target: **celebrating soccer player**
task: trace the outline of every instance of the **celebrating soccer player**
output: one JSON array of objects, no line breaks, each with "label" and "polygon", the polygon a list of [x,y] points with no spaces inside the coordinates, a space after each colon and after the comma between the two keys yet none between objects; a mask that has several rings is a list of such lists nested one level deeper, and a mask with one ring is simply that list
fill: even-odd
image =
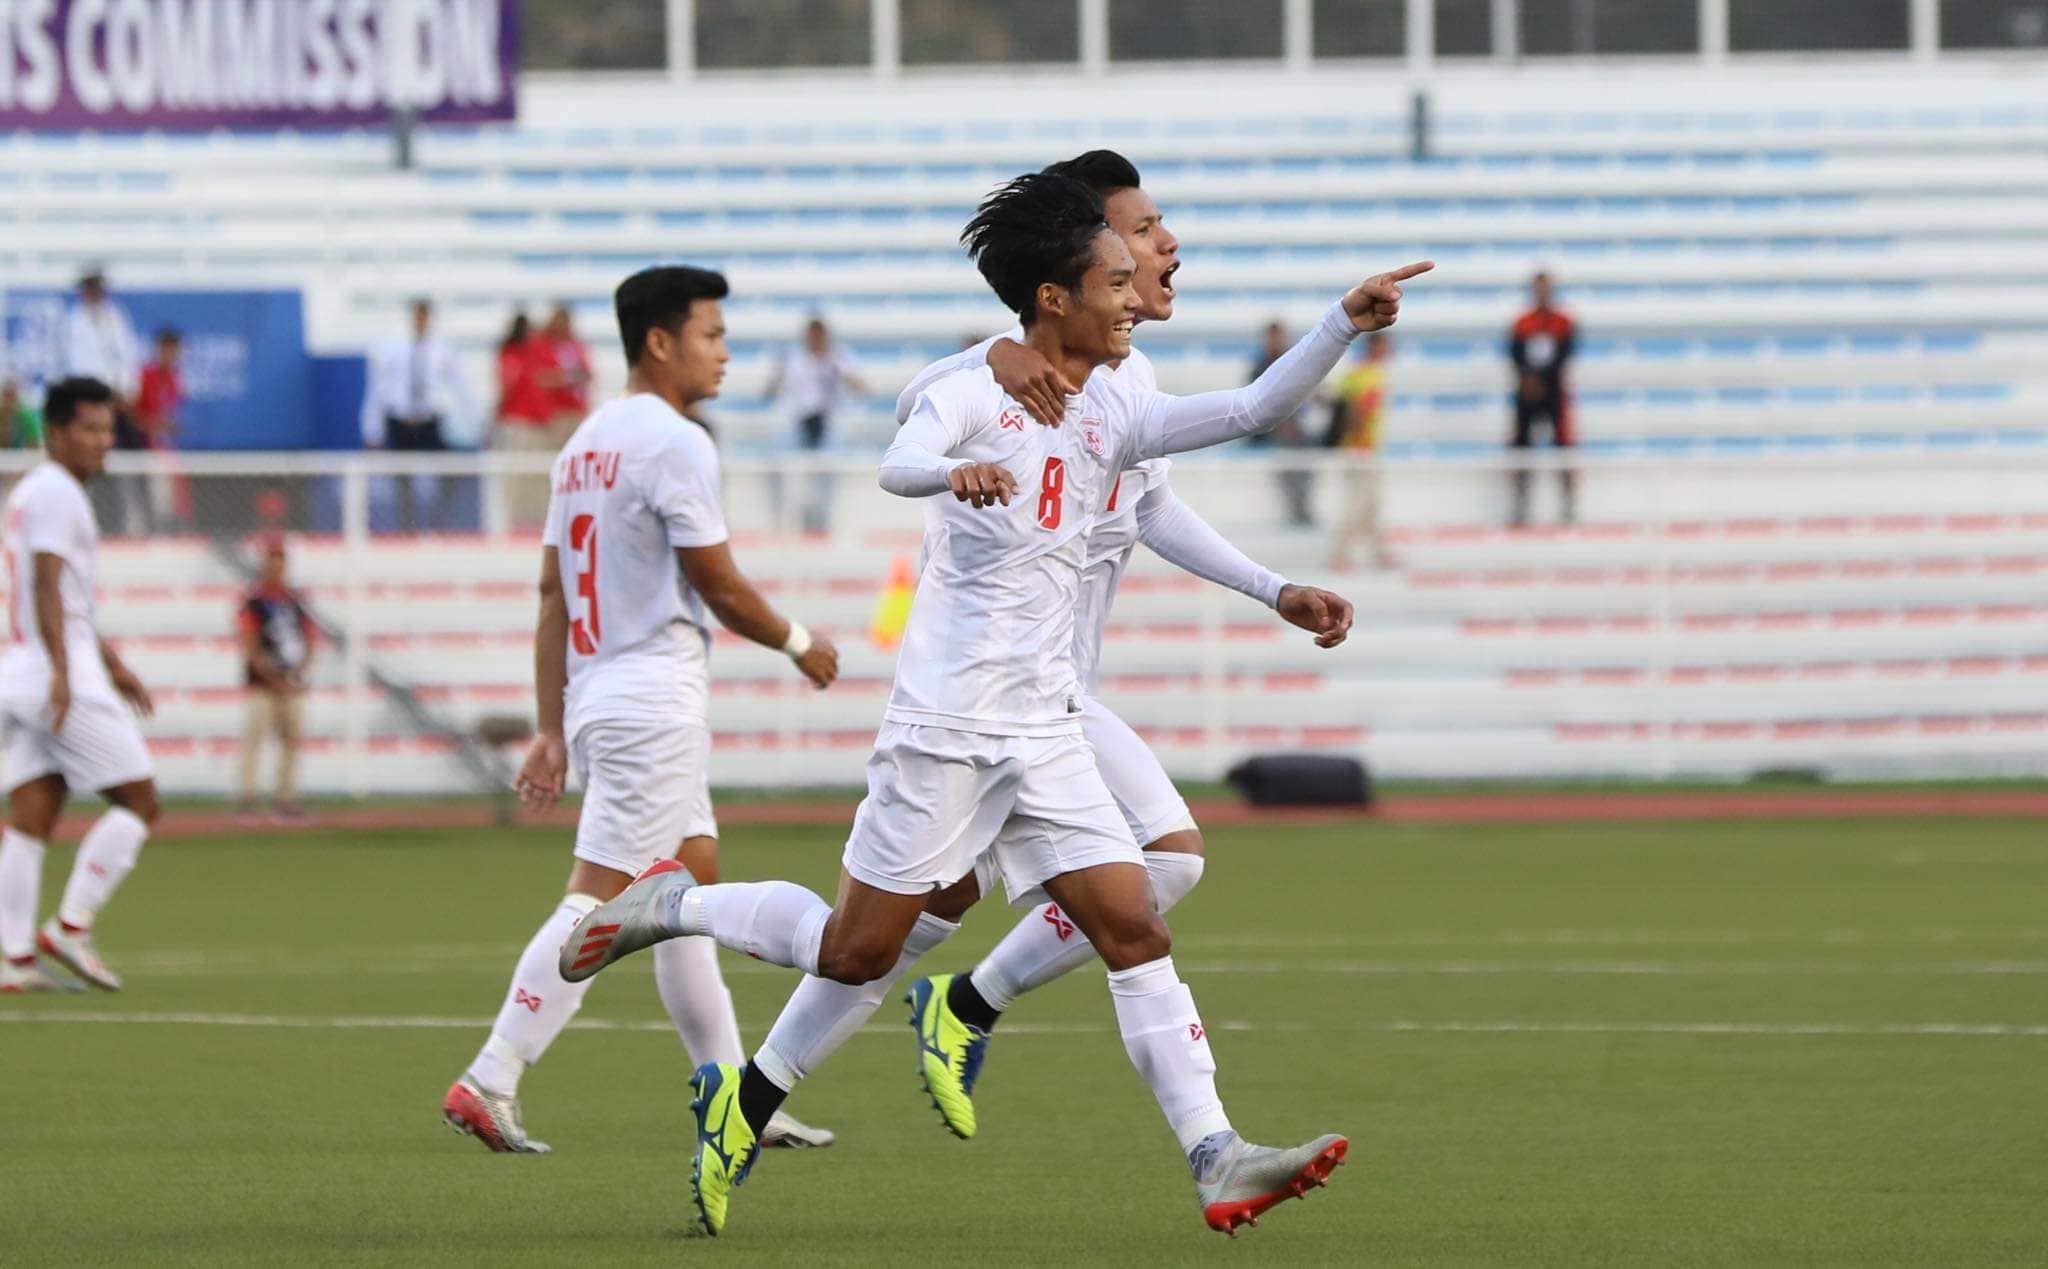
[{"label": "celebrating soccer player", "polygon": [[[1291,583],[1246,557],[1176,496],[1168,481],[1169,460],[1160,457],[1122,471],[1089,534],[1075,635],[1077,667],[1084,692],[1081,726],[1105,782],[1144,854],[1155,902],[1162,915],[1192,891],[1204,872],[1204,841],[1190,811],[1156,756],[1132,728],[1096,698],[1104,632],[1122,574],[1138,542],[1196,576],[1247,595],[1317,636],[1318,646],[1335,647],[1349,634],[1353,606],[1332,592]],[[917,981],[907,997],[920,1041],[921,1076],[948,1129],[963,1138],[977,1129],[972,1094],[995,1023],[1018,997],[1094,959],[1093,949],[1054,903],[1031,910],[969,975],[939,975]],[[1139,321],[1167,321],[1173,316],[1179,244],[1129,159],[1098,149],[1046,169],[1087,183],[1103,200],[1108,223],[1133,255]],[[952,373],[986,363],[999,386],[1043,423],[1058,425],[1074,389],[1019,329],[934,364],[909,384],[897,401],[899,421],[906,420],[925,387]],[[1092,374],[1157,389],[1151,361],[1134,346],[1127,357]],[[888,981],[858,989],[878,1004]]]},{"label": "celebrating soccer player", "polygon": [[[996,293],[1019,315],[1031,345],[1082,390],[1057,429],[1033,426],[985,368],[963,371],[931,386],[885,458],[880,479],[892,493],[928,499],[924,571],[861,805],[846,848],[837,906],[787,882],[699,886],[680,865],[663,865],[583,920],[562,953],[564,977],[588,977],[627,953],[668,939],[709,934],[726,947],[852,985],[892,973],[933,892],[977,873],[1002,879],[1014,903],[1043,894],[1056,901],[1103,958],[1126,1047],[1181,1142],[1210,1226],[1228,1230],[1326,1178],[1348,1146],[1334,1133],[1287,1151],[1251,1145],[1234,1133],[1215,1089],[1213,1060],[1191,995],[1177,976],[1138,845],[1098,772],[1083,733],[1074,629],[1088,536],[1123,470],[1148,459],[1220,443],[1270,428],[1298,408],[1358,332],[1388,326],[1399,312],[1400,283],[1426,264],[1369,279],[1348,293],[1301,342],[1248,388],[1181,398],[1090,372],[1125,357],[1139,309],[1134,262],[1089,187],[1057,173],[1016,179],[986,200],[963,236]],[[696,1073],[698,1140],[693,1186],[704,1226],[715,1234],[725,1225],[731,1193],[758,1156],[757,1136],[790,1087],[768,1045],[744,1068],[711,1064]]]},{"label": "celebrating soccer player", "polygon": [[[0,723],[4,723],[10,818],[0,852],[0,992],[48,991],[60,986],[37,966],[38,950],[93,987],[119,991],[122,981],[98,956],[91,935],[97,914],[133,868],[160,811],[152,764],[134,715],[154,709],[148,691],[96,631],[94,594],[99,535],[84,483],[101,475],[114,439],[114,392],[99,380],[73,377],[49,388],[44,413],[48,459],[23,477],[8,496],[4,511],[5,560],[9,576],[9,646],[0,661]],[[44,849],[71,789],[98,790],[111,804],[82,839],[58,911],[37,933],[35,926]]]},{"label": "celebrating soccer player", "polygon": [[[539,731],[517,780],[529,809],[546,809],[559,797],[572,759],[585,786],[567,892],[521,956],[491,1036],[443,1101],[446,1120],[496,1151],[543,1152],[548,1147],[527,1137],[517,1096],[520,1079],[576,1014],[588,985],[557,973],[558,951],[577,922],[655,862],[681,857],[695,876],[716,875],[718,834],[708,790],[707,666],[711,616],[743,637],[786,653],[811,683],[823,689],[837,677],[837,652],[829,641],[778,615],[736,567],[723,517],[717,455],[708,434],[683,411],[716,395],[728,361],[721,304],[728,286],[719,273],[666,266],[642,271],[622,282],[614,297],[629,371],[629,395],[601,406],[573,434],[554,464],[543,542],[535,664]],[[666,942],[656,955],[657,988],[694,1063],[740,1062],[744,1051],[711,939]],[[769,1144],[829,1145],[832,1137],[783,1115],[763,1128]]]}]

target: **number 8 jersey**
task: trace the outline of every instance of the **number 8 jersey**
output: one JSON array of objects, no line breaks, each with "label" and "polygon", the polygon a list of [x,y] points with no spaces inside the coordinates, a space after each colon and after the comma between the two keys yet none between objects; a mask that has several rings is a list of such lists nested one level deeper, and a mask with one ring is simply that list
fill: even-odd
[{"label": "number 8 jersey", "polygon": [[704,604],[683,575],[674,550],[718,545],[729,537],[721,507],[718,457],[707,432],[652,394],[637,394],[602,405],[577,429],[556,459],[542,544],[556,549],[570,621],[564,727],[570,736],[595,721],[705,722],[707,709],[709,624]]}]

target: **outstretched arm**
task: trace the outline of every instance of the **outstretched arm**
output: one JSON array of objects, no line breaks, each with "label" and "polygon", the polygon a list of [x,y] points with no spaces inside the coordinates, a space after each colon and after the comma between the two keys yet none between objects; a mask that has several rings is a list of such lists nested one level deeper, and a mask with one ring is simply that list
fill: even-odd
[{"label": "outstretched arm", "polygon": [[1276,606],[1287,579],[1250,559],[1199,516],[1163,482],[1147,490],[1135,508],[1140,540],[1158,555],[1188,573],[1250,597],[1268,608]]},{"label": "outstretched arm", "polygon": [[1239,389],[1178,397],[1156,392],[1140,393],[1136,425],[1129,435],[1134,450],[1129,462],[1207,447],[1267,431],[1294,415],[1340,361],[1346,347],[1357,334],[1391,326],[1398,317],[1402,282],[1434,267],[1426,261],[1366,279],[1332,307],[1304,338],[1269,366],[1253,383]]}]

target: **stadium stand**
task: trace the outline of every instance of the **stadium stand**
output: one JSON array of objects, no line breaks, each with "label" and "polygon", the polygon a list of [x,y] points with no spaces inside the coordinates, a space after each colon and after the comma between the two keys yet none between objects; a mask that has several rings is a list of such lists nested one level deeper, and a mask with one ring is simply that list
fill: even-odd
[{"label": "stadium stand", "polygon": [[[1180,315],[1140,338],[1175,391],[1237,383],[1266,317],[1308,322],[1348,278],[1425,254],[1442,267],[1409,295],[1389,444],[1396,572],[1338,579],[1362,610],[1352,650],[1320,655],[1251,606],[1142,561],[1116,610],[1104,692],[1181,776],[1214,778],[1244,752],[1291,747],[1359,752],[1393,775],[1740,774],[1796,766],[1852,775],[2037,772],[2048,726],[2048,447],[2048,109],[2026,79],[1956,75],[1929,110],[1902,103],[1879,76],[1813,77],[1796,108],[1742,109],[1739,78],[1673,75],[1639,98],[1562,74],[1540,99],[1452,75],[1434,88],[1428,156],[1415,162],[1402,90],[1316,76],[1227,104],[1184,84],[1123,83],[1082,104],[992,87],[984,113],[937,115],[913,84],[888,98],[832,85],[797,103],[761,90],[534,88],[522,126],[426,134],[414,172],[392,172],[379,135],[0,140],[0,270],[59,283],[88,255],[134,283],[292,282],[307,287],[311,336],[322,349],[360,348],[423,286],[440,300],[444,329],[478,361],[512,304],[567,296],[602,352],[610,286],[649,258],[686,258],[731,272],[735,363],[719,408],[744,566],[847,649],[846,683],[815,697],[772,658],[721,648],[714,709],[719,783],[851,783],[879,715],[891,661],[862,638],[880,579],[912,542],[915,515],[875,494],[860,457],[845,461],[832,551],[773,534],[756,455],[783,434],[759,392],[771,353],[824,310],[877,384],[847,450],[886,433],[894,389],[920,365],[1004,320],[951,242],[973,199],[1000,176],[1099,143],[1132,153],[1186,244]],[[532,545],[499,537],[346,540],[327,527],[299,544],[299,575],[330,619],[350,609],[364,655],[465,736],[479,716],[522,709],[529,691]],[[236,576],[205,541],[109,545],[106,618],[165,697],[152,731],[169,789],[223,790],[241,719],[227,630]],[[1578,382],[1589,471],[1578,528],[1501,531],[1495,451],[1507,425],[1500,336],[1536,265],[1554,267],[1585,332]],[[342,656],[322,661],[304,777],[311,789],[417,793],[464,786],[453,742],[345,680]],[[1244,465],[1186,462],[1182,491],[1257,556],[1313,579],[1323,543],[1287,530]]]},{"label": "stadium stand", "polygon": [[[388,139],[368,134],[203,138],[17,138],[6,144],[7,234],[0,269],[60,281],[86,256],[153,284],[253,278],[306,284],[316,343],[359,349],[430,276],[447,331],[480,360],[513,304],[565,295],[598,330],[620,272],[651,258],[686,256],[732,274],[736,365],[719,414],[736,440],[767,443],[781,431],[761,393],[770,356],[811,310],[825,310],[877,382],[892,389],[924,362],[1003,320],[951,242],[975,197],[1001,176],[1093,144],[1131,151],[1186,243],[1182,315],[1145,338],[1168,386],[1187,391],[1236,381],[1265,316],[1309,321],[1338,278],[1425,253],[1446,268],[1414,301],[1396,408],[1395,454],[1453,453],[1499,440],[1499,335],[1535,264],[1556,268],[1587,333],[1580,374],[1582,430],[1596,448],[1849,442],[1860,435],[2020,434],[2037,439],[2046,364],[2048,113],[2022,81],[1986,77],[1945,86],[1940,110],[1902,105],[1863,80],[1812,87],[1813,108],[1745,112],[1696,84],[1663,89],[1664,101],[1624,110],[1564,80],[1551,110],[1456,80],[1438,90],[1428,158],[1410,162],[1409,117],[1382,88],[1345,113],[1292,82],[1246,104],[1124,89],[1124,99],[1166,109],[1151,116],[1054,101],[1017,118],[920,115],[918,95],[824,97],[781,123],[703,87],[718,121],[656,127],[645,101],[623,116],[588,87],[530,101],[524,126],[427,133],[415,172],[387,170]],[[886,426],[887,398],[866,409],[868,435]]]}]

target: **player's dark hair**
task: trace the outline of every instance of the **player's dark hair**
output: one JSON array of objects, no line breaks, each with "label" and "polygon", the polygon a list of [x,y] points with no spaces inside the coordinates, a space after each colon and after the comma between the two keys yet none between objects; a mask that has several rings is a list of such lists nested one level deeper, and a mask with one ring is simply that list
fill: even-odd
[{"label": "player's dark hair", "polygon": [[1036,289],[1046,282],[1077,289],[1092,260],[1094,240],[1108,228],[1102,202],[1086,184],[1061,174],[1040,172],[1020,176],[988,195],[960,236],[985,280],[1027,328],[1035,321]]},{"label": "player's dark hair", "polygon": [[615,291],[615,309],[628,366],[637,365],[644,350],[648,333],[655,329],[678,331],[688,321],[693,305],[698,300],[724,300],[730,291],[723,274],[690,266],[657,266],[637,272],[623,281]]},{"label": "player's dark hair", "polygon": [[115,398],[113,390],[105,383],[97,379],[86,377],[72,377],[55,382],[47,390],[43,410],[43,419],[46,425],[56,427],[67,426],[74,421],[83,406],[93,404],[111,404]]},{"label": "player's dark hair", "polygon": [[1096,149],[1051,165],[1043,170],[1047,173],[1070,177],[1090,187],[1097,195],[1105,200],[1122,189],[1141,187],[1138,169],[1120,153],[1105,149]]}]

